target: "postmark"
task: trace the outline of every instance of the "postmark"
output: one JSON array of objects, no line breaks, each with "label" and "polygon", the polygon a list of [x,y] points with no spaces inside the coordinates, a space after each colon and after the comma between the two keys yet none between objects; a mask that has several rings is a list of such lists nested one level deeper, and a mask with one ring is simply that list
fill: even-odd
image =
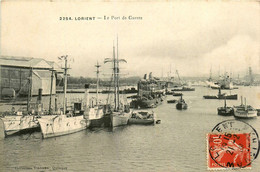
[{"label": "postmark", "polygon": [[212,129],[211,133],[207,134],[207,148],[208,168],[209,170],[226,169],[249,168],[251,168],[251,163],[257,158],[259,151],[259,138],[257,133],[255,129],[250,125],[245,122],[237,120],[226,120],[218,124]]}]

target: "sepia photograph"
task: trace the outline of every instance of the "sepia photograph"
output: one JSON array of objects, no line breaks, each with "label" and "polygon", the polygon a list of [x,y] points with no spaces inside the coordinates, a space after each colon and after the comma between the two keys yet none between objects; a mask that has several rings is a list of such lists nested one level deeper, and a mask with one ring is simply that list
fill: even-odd
[{"label": "sepia photograph", "polygon": [[143,172],[202,172],[222,170],[227,171],[248,171],[257,172],[260,168],[259,147],[260,117],[260,2],[256,0],[226,1],[202,0],[194,1],[162,0],[158,1],[118,0],[91,1],[87,0],[20,0],[0,0],[0,155],[0,172]]}]

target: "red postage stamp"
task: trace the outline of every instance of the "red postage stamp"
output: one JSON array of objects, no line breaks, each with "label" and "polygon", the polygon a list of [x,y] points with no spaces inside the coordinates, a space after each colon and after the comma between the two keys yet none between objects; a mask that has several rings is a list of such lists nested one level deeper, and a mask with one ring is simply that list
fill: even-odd
[{"label": "red postage stamp", "polygon": [[223,134],[220,133],[216,134],[208,134],[207,136],[208,152],[208,169],[212,169],[212,170],[216,169],[231,168],[250,168],[251,166],[250,151],[250,134],[248,133],[237,133],[235,134],[225,133]]}]

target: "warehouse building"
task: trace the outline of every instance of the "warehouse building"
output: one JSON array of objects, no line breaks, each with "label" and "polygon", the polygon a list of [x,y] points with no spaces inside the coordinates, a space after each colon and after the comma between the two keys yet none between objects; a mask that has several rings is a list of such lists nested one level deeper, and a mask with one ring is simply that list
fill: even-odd
[{"label": "warehouse building", "polygon": [[[24,96],[28,95],[29,90],[31,90],[31,95],[37,95],[40,88],[42,89],[42,95],[49,95],[51,88],[51,81],[52,83],[52,93],[55,94],[56,92],[56,83],[57,73],[62,71],[61,69],[56,63],[47,61],[43,59],[39,58],[24,57],[20,57],[0,56],[0,89],[1,97],[6,94],[6,90],[14,90],[16,95],[20,96]],[[54,74],[52,75],[52,70]],[[53,81],[52,79],[51,75],[53,78]]]}]

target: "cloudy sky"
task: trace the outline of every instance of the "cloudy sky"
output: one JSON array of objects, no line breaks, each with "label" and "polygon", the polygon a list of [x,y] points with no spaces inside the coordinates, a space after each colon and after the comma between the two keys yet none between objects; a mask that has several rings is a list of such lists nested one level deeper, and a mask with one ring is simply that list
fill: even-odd
[{"label": "cloudy sky", "polygon": [[[178,70],[181,76],[208,76],[211,67],[214,74],[226,71],[235,74],[245,74],[248,67],[252,66],[253,72],[260,73],[260,3],[252,1],[248,2],[209,2],[205,1],[187,2],[131,2],[119,3],[105,2],[101,3],[87,2],[51,2],[39,1],[34,3],[28,0],[23,2],[5,1],[1,3],[1,55],[33,57],[43,58],[58,62],[58,56],[67,54],[70,58],[71,75],[78,76],[94,76],[94,65],[98,61],[102,64],[102,73],[109,73],[109,64],[103,65],[103,59],[112,57],[113,44],[118,34],[119,44],[119,58],[124,58],[129,63],[121,65],[122,71],[130,76],[135,75],[141,76],[145,73],[152,72],[157,76],[166,75],[170,71]],[[91,21],[87,20],[76,21],[74,17],[95,17],[96,19]],[[122,16],[142,17],[142,20],[123,20]],[[120,17],[120,20],[104,20],[104,16],[110,16]],[[60,17],[70,16],[74,20],[60,20]]]}]

